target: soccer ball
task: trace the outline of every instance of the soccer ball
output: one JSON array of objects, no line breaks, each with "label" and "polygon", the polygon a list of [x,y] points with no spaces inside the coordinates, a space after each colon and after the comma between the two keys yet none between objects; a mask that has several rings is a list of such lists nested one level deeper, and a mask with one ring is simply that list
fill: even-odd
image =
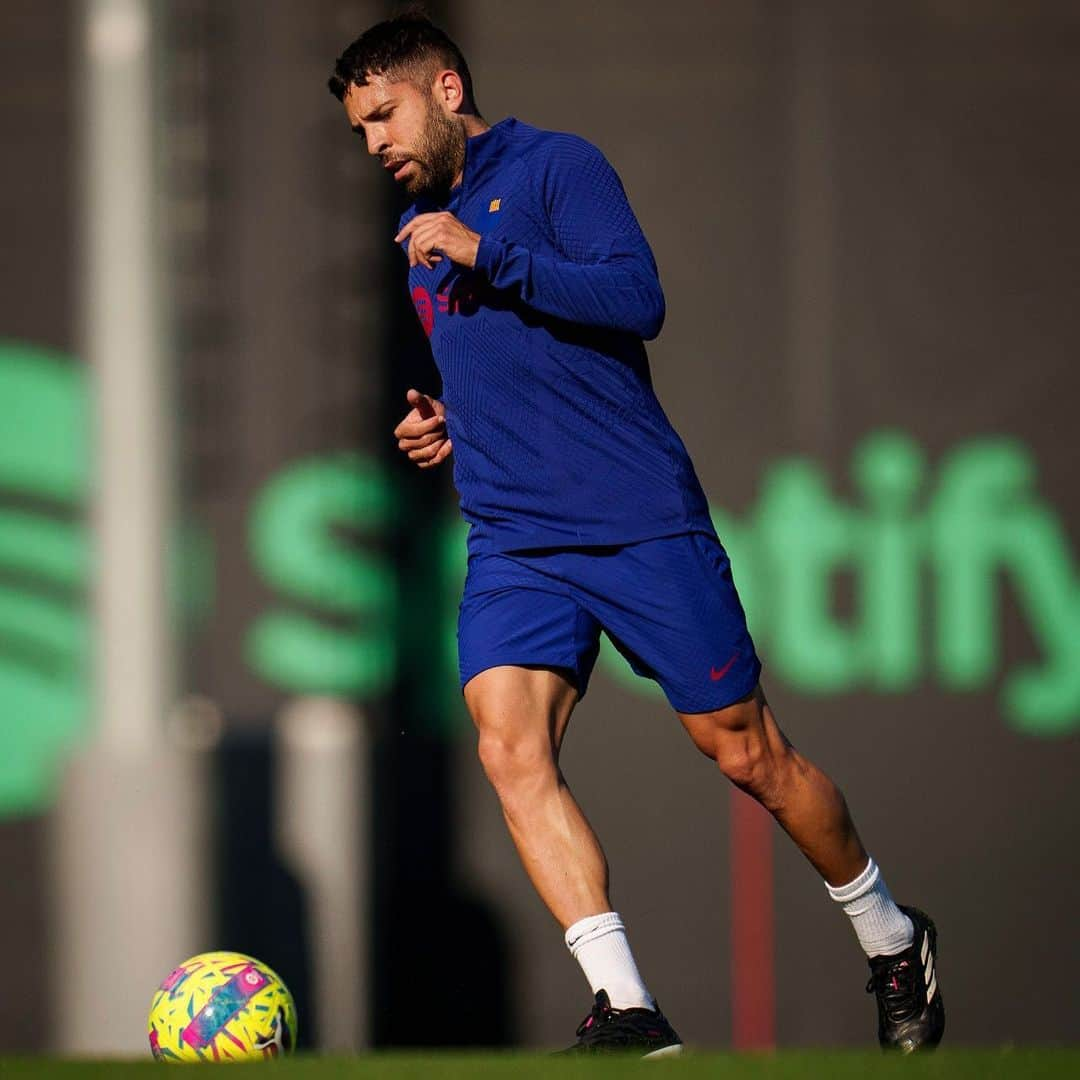
[{"label": "soccer ball", "polygon": [[216,1061],[261,1060],[290,1053],[295,1045],[297,1028],[296,1011],[292,997],[282,980],[267,966],[244,954],[220,951],[196,955],[175,969],[153,995],[148,1021],[150,1046],[156,1060],[177,1063]]}]

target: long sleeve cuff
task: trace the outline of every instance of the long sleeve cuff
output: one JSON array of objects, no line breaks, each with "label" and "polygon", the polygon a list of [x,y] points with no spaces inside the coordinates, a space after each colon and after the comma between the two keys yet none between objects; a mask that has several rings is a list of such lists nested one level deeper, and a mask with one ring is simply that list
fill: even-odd
[{"label": "long sleeve cuff", "polygon": [[488,236],[481,236],[476,256],[475,269],[482,271],[488,278],[492,282],[502,262],[504,251],[504,244]]}]

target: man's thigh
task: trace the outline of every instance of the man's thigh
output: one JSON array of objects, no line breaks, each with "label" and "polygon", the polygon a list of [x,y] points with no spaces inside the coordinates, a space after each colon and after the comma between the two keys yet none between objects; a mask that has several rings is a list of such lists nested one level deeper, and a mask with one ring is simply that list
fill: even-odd
[{"label": "man's thigh", "polygon": [[459,678],[464,691],[479,676],[493,668],[544,669],[561,672],[576,689],[579,699],[584,696],[598,651],[600,627],[596,621],[571,594],[569,586],[535,567],[503,555],[485,555],[471,558],[458,618]]},{"label": "man's thigh", "polygon": [[466,705],[480,735],[492,735],[502,740],[509,746],[519,746],[530,740],[557,754],[578,698],[577,689],[567,670],[506,665],[487,668],[468,681],[463,690]]},{"label": "man's thigh", "polygon": [[593,615],[638,674],[657,680],[676,712],[684,714],[704,713],[726,708],[755,691],[761,668],[732,577],[727,554],[714,535],[688,533],[600,551],[567,553],[560,568],[579,603]]}]

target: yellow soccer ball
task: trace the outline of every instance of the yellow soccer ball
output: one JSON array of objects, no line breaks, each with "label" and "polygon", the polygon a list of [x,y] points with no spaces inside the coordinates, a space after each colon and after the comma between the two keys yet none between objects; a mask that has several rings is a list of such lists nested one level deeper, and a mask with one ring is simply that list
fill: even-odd
[{"label": "yellow soccer ball", "polygon": [[282,980],[270,968],[249,956],[222,951],[200,954],[184,962],[169,975],[154,994],[148,1020],[150,1046],[156,1060],[174,1063],[187,1063],[268,1059],[291,1053],[296,1043],[297,1021],[294,1000]]}]

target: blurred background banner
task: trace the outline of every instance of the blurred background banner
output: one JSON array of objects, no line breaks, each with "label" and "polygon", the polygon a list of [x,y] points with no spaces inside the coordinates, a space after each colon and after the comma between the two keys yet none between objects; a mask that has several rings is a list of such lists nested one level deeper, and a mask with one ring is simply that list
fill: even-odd
[{"label": "blurred background banner", "polygon": [[[64,930],[75,866],[69,800],[100,801],[100,823],[78,864],[129,867],[134,904],[168,880],[196,947],[249,951],[280,971],[297,996],[305,1045],[343,1048],[414,1043],[561,1045],[587,1006],[586,986],[523,874],[478,764],[456,682],[455,623],[465,546],[447,469],[424,474],[400,461],[391,435],[409,386],[440,389],[392,237],[401,205],[324,87],[335,56],[392,5],[371,0],[126,0],[145,22],[152,214],[127,203],[128,232],[98,237],[118,281],[148,258],[157,287],[109,299],[80,277],[92,233],[86,181],[88,2],[0,4],[0,213],[5,241],[0,284],[0,950],[20,977],[0,997],[0,1052],[91,1048],[69,1021],[82,985],[110,986]],[[1080,150],[1080,13],[1073,3],[758,4],[458,0],[428,7],[468,56],[482,113],[583,134],[615,164],[657,257],[668,303],[667,326],[649,350],[658,394],[697,463],[765,664],[764,685],[788,736],[838,779],[897,898],[927,906],[939,924],[950,1041],[1064,1041],[1074,1036],[1078,854],[1080,683],[1080,504],[1075,408],[1080,392]],[[870,1044],[874,1025],[861,954],[812,871],[775,829],[745,811],[683,737],[661,696],[606,646],[589,696],[575,719],[562,762],[613,864],[613,900],[630,925],[641,969],[686,1039],[700,1046]],[[133,457],[157,446],[164,533],[135,544],[162,587],[162,608],[149,631],[100,619],[104,505],[135,524],[139,494],[98,453],[103,436],[140,417],[149,433],[126,435]],[[105,312],[131,339],[156,303],[162,338],[145,348],[146,371],[159,364],[162,418],[112,406],[85,327]],[[150,649],[137,674],[150,686],[136,715],[144,765],[123,770],[108,734],[124,721],[99,693],[108,658],[139,642]],[[78,786],[90,760],[114,764],[121,788]],[[106,1046],[130,1051],[144,1034],[107,1020]],[[418,1031],[408,1008],[438,993],[440,1019]],[[158,828],[144,834],[121,811],[140,796]],[[200,764],[176,787],[164,760],[193,752]],[[195,792],[201,817],[182,859],[169,841],[190,827]]]}]

